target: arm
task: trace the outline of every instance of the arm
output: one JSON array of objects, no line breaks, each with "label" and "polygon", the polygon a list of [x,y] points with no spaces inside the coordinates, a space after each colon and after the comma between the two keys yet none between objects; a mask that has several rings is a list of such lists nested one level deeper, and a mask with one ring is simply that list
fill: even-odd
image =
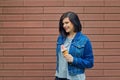
[{"label": "arm", "polygon": [[85,46],[83,56],[82,58],[73,57],[73,60],[72,65],[74,65],[80,68],[92,68],[94,63],[94,58],[91,44],[89,40],[88,40]]}]

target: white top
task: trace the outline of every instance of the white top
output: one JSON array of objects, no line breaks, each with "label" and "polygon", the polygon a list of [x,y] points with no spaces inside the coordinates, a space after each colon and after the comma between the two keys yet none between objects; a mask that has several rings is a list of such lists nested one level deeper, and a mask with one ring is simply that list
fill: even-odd
[{"label": "white top", "polygon": [[[60,51],[58,55],[59,55],[59,74],[56,69],[56,73],[55,76],[59,77],[60,78],[66,78],[72,80],[85,80],[85,74],[80,74],[73,76],[69,75],[68,70],[68,64],[61,51]],[[70,38],[66,38],[64,45],[67,49],[69,52],[69,50],[71,43],[72,39]]]}]

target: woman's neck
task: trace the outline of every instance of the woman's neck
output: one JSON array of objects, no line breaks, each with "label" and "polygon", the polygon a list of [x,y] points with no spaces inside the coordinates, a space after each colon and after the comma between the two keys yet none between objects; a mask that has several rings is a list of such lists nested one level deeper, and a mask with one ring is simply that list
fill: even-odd
[{"label": "woman's neck", "polygon": [[75,36],[76,32],[72,32],[68,34],[70,35],[66,36],[69,38],[73,38]]}]

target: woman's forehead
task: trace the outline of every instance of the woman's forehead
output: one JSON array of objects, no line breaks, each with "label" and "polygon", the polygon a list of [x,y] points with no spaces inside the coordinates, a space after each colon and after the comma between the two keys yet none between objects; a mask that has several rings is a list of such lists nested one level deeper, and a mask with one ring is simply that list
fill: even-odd
[{"label": "woman's forehead", "polygon": [[65,22],[69,22],[70,21],[68,17],[67,17],[63,19],[63,24]]}]

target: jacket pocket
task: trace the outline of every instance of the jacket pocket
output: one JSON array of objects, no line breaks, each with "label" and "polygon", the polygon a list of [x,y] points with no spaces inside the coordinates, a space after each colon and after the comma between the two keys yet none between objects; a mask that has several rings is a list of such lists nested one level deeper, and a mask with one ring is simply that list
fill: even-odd
[{"label": "jacket pocket", "polygon": [[74,53],[75,57],[82,57],[84,53],[84,50],[85,44],[81,44],[81,45],[76,43],[74,44],[73,45],[74,49]]},{"label": "jacket pocket", "polygon": [[84,47],[85,45],[84,44],[80,45],[76,43],[77,44],[73,44],[76,48],[80,48],[79,49]]}]

